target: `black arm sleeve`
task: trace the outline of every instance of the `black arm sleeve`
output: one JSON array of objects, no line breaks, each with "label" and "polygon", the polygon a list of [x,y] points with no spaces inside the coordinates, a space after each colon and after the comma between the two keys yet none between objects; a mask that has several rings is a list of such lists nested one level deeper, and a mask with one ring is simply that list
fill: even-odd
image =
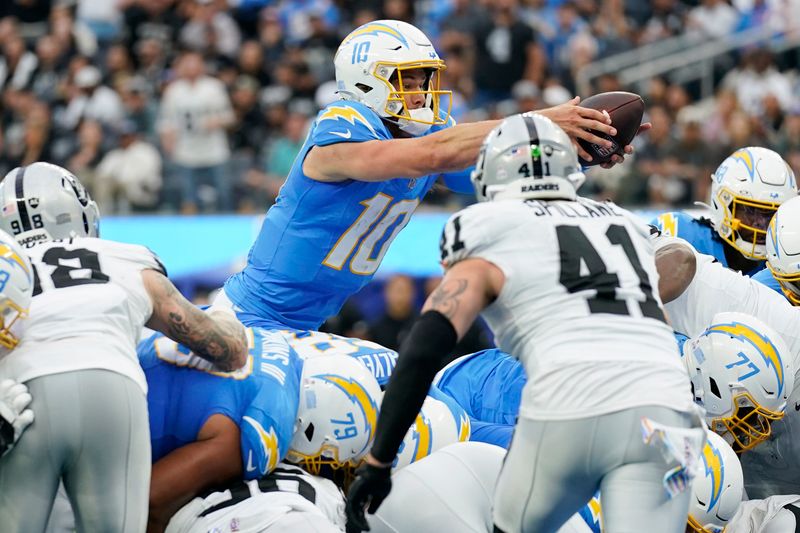
[{"label": "black arm sleeve", "polygon": [[401,348],[396,366],[389,381],[382,403],[371,453],[379,462],[388,463],[393,461],[406,433],[420,411],[435,374],[446,364],[449,353],[457,343],[457,333],[451,321],[438,311],[426,311],[416,322]]}]

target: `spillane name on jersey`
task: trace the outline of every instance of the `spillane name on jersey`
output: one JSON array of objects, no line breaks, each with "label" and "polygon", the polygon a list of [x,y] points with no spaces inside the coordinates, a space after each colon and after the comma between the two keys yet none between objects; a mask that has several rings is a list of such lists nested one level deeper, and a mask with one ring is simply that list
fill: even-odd
[{"label": "spillane name on jersey", "polygon": [[499,267],[505,274],[505,284],[498,298],[482,312],[495,335],[498,348],[522,360],[529,379],[522,396],[520,415],[538,419],[587,417],[641,405],[665,405],[678,410],[691,410],[688,377],[680,361],[671,328],[666,323],[657,290],[658,284],[648,226],[612,203],[600,203],[581,198],[577,201],[557,201],[513,200],[488,202],[471,206],[452,216],[445,227],[441,241],[442,261],[447,267],[467,258],[481,258]]},{"label": "spillane name on jersey", "polygon": [[[705,218],[698,219],[686,213],[680,212],[667,212],[652,220],[651,224],[657,227],[663,236],[681,238],[693,246],[698,252],[712,256],[725,267],[729,267],[725,253],[725,244],[711,224],[710,220]],[[743,274],[751,276],[763,269],[765,264],[762,260],[750,271]]]},{"label": "spillane name on jersey", "polygon": [[300,360],[277,332],[248,328],[249,354],[244,368],[228,373],[214,372],[207,363],[194,355],[187,349],[159,333],[141,342],[138,347],[138,356],[149,386],[148,405],[153,462],[176,449],[196,440],[198,433],[207,420],[214,414],[224,415],[239,425],[244,478],[250,479],[258,478],[273,470],[287,451],[292,438],[299,400],[299,388],[302,365]]},{"label": "spillane name on jersey", "polygon": [[34,295],[30,308],[30,315],[24,322],[24,334],[20,345],[0,362],[0,372],[22,381],[45,375],[85,369],[106,369],[125,375],[136,381],[146,393],[146,383],[136,356],[136,344],[142,328],[152,315],[152,303],[143,283],[141,270],[152,269],[166,274],[158,258],[146,247],[93,238],[76,238],[29,244],[24,247],[34,267]]},{"label": "spillane name on jersey", "polygon": [[[246,268],[225,283],[225,292],[238,309],[239,318],[247,325],[278,328],[287,327],[303,330],[317,329],[325,319],[337,313],[347,298],[359,290],[371,280],[390,244],[407,223],[422,198],[435,182],[436,176],[413,179],[399,178],[383,182],[364,182],[352,180],[335,183],[325,183],[309,179],[301,168],[306,155],[315,145],[321,147],[342,142],[361,142],[393,138],[386,126],[375,113],[361,103],[341,101],[329,105],[319,113],[275,203],[269,210],[256,241],[249,252]],[[431,133],[453,124],[431,127]]]}]

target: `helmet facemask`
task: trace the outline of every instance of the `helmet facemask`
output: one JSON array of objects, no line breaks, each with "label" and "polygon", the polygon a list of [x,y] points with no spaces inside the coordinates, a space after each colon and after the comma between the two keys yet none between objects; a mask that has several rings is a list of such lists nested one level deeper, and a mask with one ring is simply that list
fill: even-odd
[{"label": "helmet facemask", "polygon": [[767,227],[780,204],[753,200],[734,195],[728,188],[722,188],[714,200],[722,206],[724,214],[720,227],[716,228],[721,238],[746,257],[755,260],[764,260],[766,256],[766,245]]},{"label": "helmet facemask", "polygon": [[783,418],[784,412],[773,412],[759,405],[748,392],[744,391],[734,395],[734,410],[730,417],[718,418],[711,420],[711,429],[725,439],[731,446],[737,454],[752,449],[760,443],[768,439],[771,433],[771,423]]},{"label": "helmet facemask", "polygon": [[14,349],[18,345],[20,341],[19,335],[14,332],[16,323],[28,316],[28,310],[21,307],[9,299],[6,299],[0,306],[0,347],[10,350]]},{"label": "helmet facemask", "polygon": [[[374,77],[386,84],[389,90],[384,111],[385,115],[394,119],[400,129],[412,135],[420,135],[424,133],[433,125],[443,125],[447,123],[452,105],[451,91],[441,90],[441,75],[445,68],[444,62],[440,60],[430,60],[399,63],[383,62],[376,63],[374,67]],[[404,73],[421,68],[427,75],[421,89],[406,90],[404,86]],[[415,95],[423,95],[425,99],[424,105],[419,108],[411,109],[406,98]],[[447,96],[447,109],[443,116],[440,112],[442,104],[442,96]]]}]

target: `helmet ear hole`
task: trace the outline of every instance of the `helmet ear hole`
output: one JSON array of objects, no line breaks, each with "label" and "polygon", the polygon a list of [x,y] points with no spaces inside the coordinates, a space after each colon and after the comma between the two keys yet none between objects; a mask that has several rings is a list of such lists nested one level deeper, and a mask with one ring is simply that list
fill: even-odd
[{"label": "helmet ear hole", "polygon": [[310,441],[313,439],[314,433],[315,428],[313,423],[309,423],[304,432],[305,437]]},{"label": "helmet ear hole", "polygon": [[717,383],[715,379],[713,378],[709,378],[710,390],[710,392],[716,396],[716,397],[721,399],[721,394]]},{"label": "helmet ear hole", "polygon": [[364,93],[366,94],[372,91],[373,89],[374,88],[363,83],[357,83],[354,85]]}]

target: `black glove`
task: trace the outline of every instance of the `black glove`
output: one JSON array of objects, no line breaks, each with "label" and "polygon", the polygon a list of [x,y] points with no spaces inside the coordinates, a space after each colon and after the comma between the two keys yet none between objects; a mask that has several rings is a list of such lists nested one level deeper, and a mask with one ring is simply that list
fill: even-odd
[{"label": "black glove", "polygon": [[347,532],[352,533],[371,530],[364,514],[368,504],[368,512],[373,515],[391,491],[391,470],[390,466],[380,467],[366,463],[356,470],[357,477],[351,485],[349,489],[346,507],[347,521]]}]

